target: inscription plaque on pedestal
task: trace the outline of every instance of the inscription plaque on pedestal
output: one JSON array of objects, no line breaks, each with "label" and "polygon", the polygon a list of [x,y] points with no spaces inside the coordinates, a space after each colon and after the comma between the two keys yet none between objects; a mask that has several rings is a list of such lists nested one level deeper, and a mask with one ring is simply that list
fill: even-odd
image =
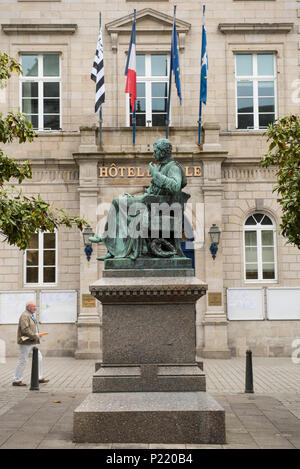
[{"label": "inscription plaque on pedestal", "polygon": [[208,306],[222,306],[222,293],[220,292],[208,292]]}]

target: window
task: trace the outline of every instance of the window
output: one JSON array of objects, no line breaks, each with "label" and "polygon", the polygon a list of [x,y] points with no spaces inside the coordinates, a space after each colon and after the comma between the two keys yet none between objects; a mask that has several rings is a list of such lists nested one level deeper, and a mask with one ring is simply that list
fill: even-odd
[{"label": "window", "polygon": [[40,232],[33,235],[30,242],[29,246],[25,252],[25,275],[24,284],[38,284],[42,285],[47,284],[55,284],[57,281],[57,233]]},{"label": "window", "polygon": [[244,225],[244,243],[245,275],[245,279],[251,281],[266,281],[275,280],[277,275],[276,268],[275,231],[275,227],[270,217],[262,213],[256,213],[248,217]]},{"label": "window", "polygon": [[[165,54],[150,54],[146,55],[136,55],[137,84],[136,117],[136,126],[165,126],[167,110],[168,80],[168,56]],[[132,110],[130,110],[130,125],[132,125]]]},{"label": "window", "polygon": [[258,54],[236,54],[236,92],[237,118],[236,127],[239,129],[264,129],[276,119],[276,90],[275,55],[271,53],[260,53]]},{"label": "window", "polygon": [[23,72],[20,85],[21,107],[23,113],[27,114],[28,118],[31,122],[34,128],[38,130],[57,130],[61,129],[61,103],[60,58],[60,54],[51,54],[35,55],[31,54],[21,55],[21,61]]}]

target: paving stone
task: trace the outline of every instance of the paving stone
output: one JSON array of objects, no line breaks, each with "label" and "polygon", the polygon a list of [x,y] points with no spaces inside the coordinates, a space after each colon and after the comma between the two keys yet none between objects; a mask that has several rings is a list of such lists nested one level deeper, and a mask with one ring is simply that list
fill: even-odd
[{"label": "paving stone", "polygon": [[233,405],[232,404],[231,409],[239,415],[248,416],[254,416],[263,415],[262,411],[255,406],[256,405],[246,406],[248,405],[242,406],[237,406]]},{"label": "paving stone", "polygon": [[45,439],[36,447],[39,449],[73,449],[75,445],[72,442],[68,441],[59,440]]},{"label": "paving stone", "polygon": [[[214,373],[210,377],[210,391],[214,398],[225,408],[226,414],[227,444],[221,445],[169,445],[156,443],[127,445],[114,443],[100,444],[76,444],[72,442],[73,430],[73,411],[85,398],[91,390],[91,377],[94,371],[94,360],[85,360],[83,365],[81,360],[46,357],[45,366],[50,365],[51,386],[37,392],[31,392],[27,389],[12,388],[10,379],[5,378],[0,367],[0,448],[33,448],[58,449],[62,448],[79,449],[129,449],[133,448],[168,449],[240,449],[270,448],[300,449],[300,420],[297,414],[300,408],[300,394],[296,392],[281,392],[280,380],[287,376],[298,385],[300,366],[291,373],[289,359],[278,360],[282,365],[275,368],[272,359],[260,359],[256,364],[262,374],[266,389],[274,389],[274,380],[279,391],[270,395],[257,393],[249,395],[239,391],[234,377],[236,373],[237,365],[241,360],[232,359],[227,361],[225,370],[222,360],[205,360],[205,371],[208,375],[213,368]],[[216,392],[220,385],[217,381],[218,374],[225,377],[223,392]],[[15,358],[5,364],[9,377],[15,366]],[[226,391],[229,380],[233,383],[231,390]],[[264,377],[263,370],[269,370]],[[281,376],[277,375],[280,368]],[[61,403],[54,403],[60,399]],[[269,385],[272,380],[273,386]]]},{"label": "paving stone", "polygon": [[149,449],[184,449],[186,448],[186,444],[160,444],[156,443],[158,444],[149,444]]},{"label": "paving stone", "polygon": [[13,448],[18,449],[35,449],[39,444],[43,438],[42,434],[35,433],[31,431],[30,433],[19,430],[12,435],[2,446],[1,444],[1,449],[9,449]]},{"label": "paving stone", "polygon": [[289,438],[289,440],[294,447],[298,449],[300,449],[300,436],[298,436],[294,438],[294,437]]},{"label": "paving stone", "polygon": [[265,433],[260,430],[256,430],[252,435],[255,442],[262,448],[266,446],[273,446],[275,448],[279,447],[292,448],[295,446],[286,438],[284,438],[280,435],[275,433],[273,434],[269,434]]},{"label": "paving stone", "polygon": [[88,443],[82,444],[83,443],[79,444],[74,444],[74,448],[77,449],[110,449],[112,448],[112,444],[92,444]]},{"label": "paving stone", "polygon": [[222,449],[223,447],[223,445],[194,445],[186,444],[186,448],[187,450],[192,449]]},{"label": "paving stone", "polygon": [[258,428],[271,432],[276,432],[276,428],[268,419],[263,416],[250,416],[240,415],[238,414],[239,419],[240,418],[241,422],[246,429],[249,430],[254,430]]},{"label": "paving stone", "polygon": [[116,444],[112,444],[111,447],[113,449],[147,449],[149,448],[149,444],[124,444],[114,443]]},{"label": "paving stone", "polygon": [[16,431],[12,430],[4,429],[0,429],[0,446],[4,444],[13,434]]},{"label": "paving stone", "polygon": [[249,445],[239,444],[233,444],[223,445],[223,449],[259,449],[259,446],[254,443]]},{"label": "paving stone", "polygon": [[255,442],[252,437],[249,433],[243,433],[231,432],[230,430],[226,432],[226,440],[228,444],[246,444],[248,445],[255,444]]},{"label": "paving stone", "polygon": [[260,444],[259,442],[259,448],[262,449],[273,449],[271,450],[278,449],[296,449],[293,445],[289,444],[289,445],[279,443],[278,445],[276,442],[272,442],[269,444]]}]

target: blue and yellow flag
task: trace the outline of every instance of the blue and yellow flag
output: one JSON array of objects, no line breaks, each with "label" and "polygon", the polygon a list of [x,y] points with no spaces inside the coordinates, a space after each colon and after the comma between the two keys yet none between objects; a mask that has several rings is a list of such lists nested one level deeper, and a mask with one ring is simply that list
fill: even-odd
[{"label": "blue and yellow flag", "polygon": [[180,105],[182,100],[181,93],[180,75],[179,56],[179,51],[177,37],[177,35],[176,24],[174,20],[172,39],[171,50],[171,70],[173,70],[174,74],[176,87],[177,89],[177,93],[180,100]]},{"label": "blue and yellow flag", "polygon": [[203,23],[202,32],[202,42],[201,63],[201,75],[200,96],[200,102],[202,102],[206,105],[207,99],[207,80],[208,66],[207,45],[206,29],[204,24]]}]

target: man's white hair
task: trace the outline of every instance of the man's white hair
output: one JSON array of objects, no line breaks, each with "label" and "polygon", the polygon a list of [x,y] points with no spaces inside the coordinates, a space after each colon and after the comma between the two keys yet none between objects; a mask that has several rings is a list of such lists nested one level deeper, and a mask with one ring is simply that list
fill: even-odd
[{"label": "man's white hair", "polygon": [[32,305],[35,305],[35,302],[31,300],[32,301],[28,301],[26,304],[26,310],[28,310],[28,307]]}]

